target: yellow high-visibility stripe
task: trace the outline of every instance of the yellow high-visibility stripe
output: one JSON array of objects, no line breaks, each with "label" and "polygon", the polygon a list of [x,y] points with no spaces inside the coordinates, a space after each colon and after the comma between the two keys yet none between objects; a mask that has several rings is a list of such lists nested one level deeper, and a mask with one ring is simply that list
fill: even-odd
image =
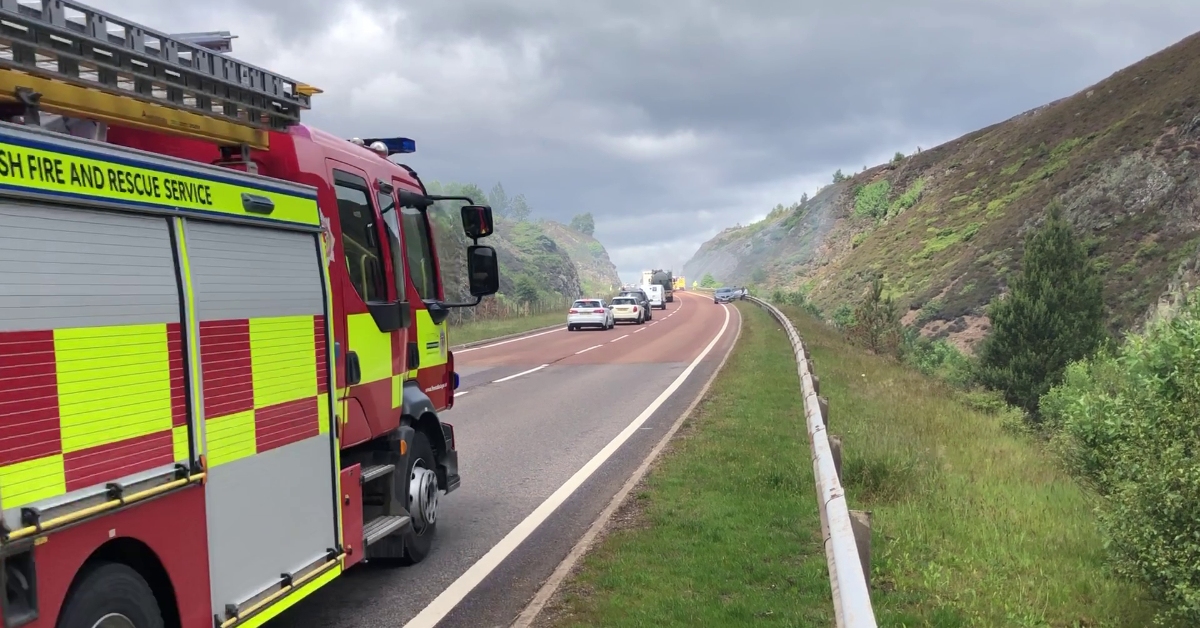
[{"label": "yellow high-visibility stripe", "polygon": [[62,446],[65,453],[169,430],[172,426],[169,358],[166,324],[150,324],[106,327],[58,329],[54,331]]},{"label": "yellow high-visibility stripe", "polygon": [[245,622],[234,624],[237,628],[257,628],[267,622],[340,575],[344,569],[340,563],[328,571],[305,583],[289,594]]},{"label": "yellow high-visibility stripe", "polygon": [[354,351],[357,356],[361,371],[360,384],[389,379],[392,375],[392,343],[391,334],[380,331],[371,314],[354,314],[347,316],[348,350]]},{"label": "yellow high-visibility stripe", "polygon": [[188,425],[172,427],[173,450],[174,460],[180,462],[188,460],[190,455]]},{"label": "yellow high-visibility stripe", "polygon": [[318,410],[319,434],[328,434],[330,422],[330,414],[329,395],[325,393],[318,394]]},{"label": "yellow high-visibility stripe", "polygon": [[249,322],[254,398],[254,407],[259,408],[317,396],[317,379],[315,355],[314,322],[313,316],[290,316],[288,317],[252,318]]},{"label": "yellow high-visibility stripe", "polygon": [[14,508],[66,493],[64,457],[58,454],[12,464],[0,468],[0,495],[3,495],[3,504],[6,509]]},{"label": "yellow high-visibility stripe", "polygon": [[[204,453],[203,438],[203,422],[198,419],[203,416],[200,401],[200,380],[199,373],[201,373],[198,342],[199,336],[199,323],[196,315],[194,290],[183,219],[175,218],[175,225],[181,268],[182,281],[186,299],[188,328],[183,330],[188,350],[188,372],[195,375],[184,384],[190,388],[189,422],[194,424],[196,445],[199,453]],[[176,461],[182,460],[178,455],[178,448],[176,448]],[[183,459],[191,455],[189,450]]]},{"label": "yellow high-visibility stripe", "polygon": [[206,420],[208,455],[208,467],[210,468],[256,454],[256,436],[254,414],[252,410]]}]

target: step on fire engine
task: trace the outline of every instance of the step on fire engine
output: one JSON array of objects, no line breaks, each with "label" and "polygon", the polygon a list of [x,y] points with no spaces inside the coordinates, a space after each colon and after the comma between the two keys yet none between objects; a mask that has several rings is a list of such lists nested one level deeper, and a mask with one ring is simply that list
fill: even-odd
[{"label": "step on fire engine", "polygon": [[[0,8],[0,295],[0,571],[5,593],[0,605],[4,628],[225,628],[260,625],[365,558],[414,563],[428,555],[437,521],[438,497],[460,485],[454,431],[438,414],[451,406],[458,381],[445,333],[450,308],[472,306],[499,288],[495,250],[477,243],[493,231],[491,209],[470,199],[429,196],[415,172],[389,158],[415,149],[406,138],[346,140],[303,125],[298,118],[318,90],[223,55],[196,35],[173,37],[67,0],[1,1]],[[461,201],[471,302],[446,303],[427,213],[439,199]]]}]

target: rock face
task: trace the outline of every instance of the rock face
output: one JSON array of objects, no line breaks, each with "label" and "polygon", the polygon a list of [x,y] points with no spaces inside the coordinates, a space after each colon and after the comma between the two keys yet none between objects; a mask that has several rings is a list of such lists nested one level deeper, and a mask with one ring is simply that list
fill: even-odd
[{"label": "rock face", "polygon": [[722,282],[757,284],[767,288],[808,289],[816,303],[827,310],[858,299],[872,276],[882,276],[890,292],[911,312],[904,318],[928,334],[948,337],[968,349],[987,327],[985,305],[1004,291],[1008,276],[1018,269],[1025,234],[1040,222],[1048,202],[1059,201],[1103,273],[1112,330],[1133,328],[1178,299],[1179,291],[1196,283],[1200,258],[1200,98],[1194,86],[1200,82],[1200,35],[1194,35],[1080,92],[931,149],[870,169],[827,187],[806,203],[779,208],[760,223],[725,231],[703,245],[684,267],[689,280],[709,273]]},{"label": "rock face", "polygon": [[545,234],[567,253],[577,270],[584,295],[604,295],[617,289],[621,284],[617,269],[611,261],[605,248],[600,242],[591,236],[555,221],[542,221],[541,226]]}]

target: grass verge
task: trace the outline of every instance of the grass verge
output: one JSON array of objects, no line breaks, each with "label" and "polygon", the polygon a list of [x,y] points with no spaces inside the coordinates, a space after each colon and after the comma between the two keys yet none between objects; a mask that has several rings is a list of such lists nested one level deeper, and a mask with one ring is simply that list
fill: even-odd
[{"label": "grass verge", "polygon": [[613,525],[539,617],[538,625],[567,626],[828,626],[832,623],[830,595],[797,379],[792,353],[779,326],[753,305],[738,303],[744,320],[740,339],[721,374],[655,466],[615,516]]},{"label": "grass verge", "polygon": [[565,324],[566,314],[562,312],[553,312],[541,314],[503,319],[472,322],[451,326],[448,333],[448,341],[453,346],[469,343],[532,330],[557,324]]},{"label": "grass verge", "polygon": [[[1141,589],[1115,576],[1108,567],[1089,497],[1036,441],[1006,429],[1006,415],[975,410],[969,397],[940,382],[852,347],[834,330],[793,308],[785,308],[811,349],[824,394],[831,399],[831,433],[841,435],[845,444],[843,475],[851,507],[873,511],[873,600],[879,626],[1042,626],[1087,628],[1149,626],[1156,608]],[[538,626],[830,626],[832,609],[794,363],[784,335],[772,319],[752,305],[739,303],[743,316],[742,339],[701,405],[630,500],[620,508],[608,533],[584,559],[538,619]]]},{"label": "grass verge", "polygon": [[975,410],[969,396],[931,378],[853,348],[834,330],[794,308],[784,308],[809,346],[824,393],[831,401],[830,433],[842,435],[845,444],[843,480],[851,507],[873,511],[873,600],[880,626],[1053,626],[1057,627],[1148,626],[1156,609],[1143,591],[1111,573],[1093,512],[1092,497],[1082,490],[1038,441],[1004,428],[1020,420],[1015,416]]}]

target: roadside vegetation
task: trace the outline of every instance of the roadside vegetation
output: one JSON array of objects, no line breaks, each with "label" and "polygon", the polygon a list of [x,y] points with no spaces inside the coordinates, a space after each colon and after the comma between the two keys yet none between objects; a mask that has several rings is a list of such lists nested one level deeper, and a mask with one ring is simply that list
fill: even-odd
[{"label": "roadside vegetation", "polygon": [[[872,596],[880,626],[1149,626],[1158,608],[1140,588],[1111,570],[1089,494],[1058,463],[1054,455],[1018,429],[1022,415],[992,395],[964,392],[882,355],[872,355],[798,305],[783,305],[811,350],[825,395],[831,399],[831,431],[845,441],[843,477],[851,507],[873,511]],[[543,614],[542,626],[830,625],[832,607],[794,361],[780,327],[752,304],[738,303],[743,315],[742,339],[696,413],[630,501],[618,511],[613,529],[590,553]]]}]

